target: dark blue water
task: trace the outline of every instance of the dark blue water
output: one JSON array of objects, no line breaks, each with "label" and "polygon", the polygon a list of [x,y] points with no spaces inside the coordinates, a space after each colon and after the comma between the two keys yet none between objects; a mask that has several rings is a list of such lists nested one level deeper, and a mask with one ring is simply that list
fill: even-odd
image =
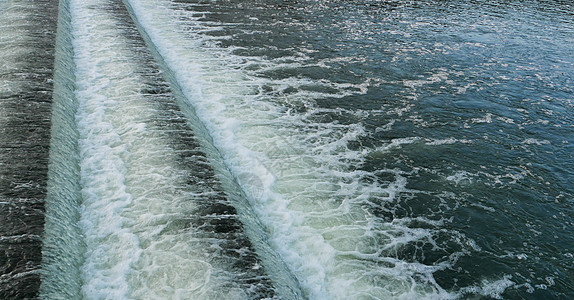
[{"label": "dark blue water", "polygon": [[[30,12],[10,1],[0,2],[0,56],[8,59],[1,67],[0,142],[0,172],[2,225],[2,252],[0,287],[7,298],[35,297],[42,273],[41,298],[134,299],[149,297],[186,299],[574,299],[574,28],[574,5],[569,1],[307,1],[71,0],[60,2],[52,105],[53,27],[25,24],[19,27],[9,25]],[[35,15],[39,24],[55,15],[48,13]],[[18,45],[21,56],[14,57],[11,44]],[[14,39],[26,33],[31,39]]]}]

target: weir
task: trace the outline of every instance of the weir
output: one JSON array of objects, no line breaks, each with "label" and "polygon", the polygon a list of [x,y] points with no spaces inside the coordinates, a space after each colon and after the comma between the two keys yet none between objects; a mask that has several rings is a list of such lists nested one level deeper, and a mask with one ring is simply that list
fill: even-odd
[{"label": "weir", "polygon": [[44,249],[42,297],[71,299],[104,297],[123,298],[161,297],[206,298],[237,298],[245,299],[272,298],[283,291],[271,284],[276,278],[267,274],[270,268],[258,258],[238,216],[236,208],[229,203],[230,191],[221,189],[226,177],[214,173],[212,157],[199,147],[210,143],[195,130],[201,125],[181,113],[169,84],[162,79],[162,72],[154,61],[121,2],[111,1],[93,3],[82,1],[61,1],[56,64],[56,80]]},{"label": "weir", "polygon": [[349,299],[574,298],[572,283],[572,167],[572,88],[573,27],[569,3],[511,3],[451,1],[447,12],[439,1],[382,3],[376,0],[338,1],[73,0],[0,0],[0,299]]},{"label": "weir", "polygon": [[[366,153],[349,146],[365,132],[361,125],[322,121],[322,116],[341,112],[321,108],[314,102],[325,97],[339,98],[365,92],[364,86],[297,78],[266,78],[259,75],[300,64],[296,61],[283,63],[256,57],[252,62],[212,45],[201,33],[216,25],[205,25],[181,3],[165,1],[90,1],[70,0],[61,2],[55,77],[55,88],[44,250],[42,298],[129,298],[156,297],[256,299],[261,298],[301,299],[346,299],[366,297],[453,297],[434,282],[431,273],[445,266],[427,266],[401,260],[392,255],[405,244],[429,237],[429,230],[410,231],[399,221],[391,223],[375,218],[370,211],[371,201],[390,202],[407,184],[398,172],[386,185],[372,184],[375,174],[352,168],[364,161]],[[283,97],[265,92],[286,86],[295,91]],[[259,65],[261,73],[249,72],[251,63]]]},{"label": "weir", "polygon": [[572,75],[570,34],[573,30],[568,15],[551,10],[569,10],[567,4],[547,5],[453,1],[446,12],[440,1],[381,3],[375,0],[339,1],[70,0],[62,2],[51,146],[42,291],[43,298],[90,298],[361,299],[559,298],[571,295],[570,265],[572,245],[570,203],[573,195],[567,170],[572,163],[570,116]]},{"label": "weir", "polygon": [[57,1],[50,0],[30,1],[8,1],[0,1],[0,295],[0,299],[32,298],[37,296],[40,283],[41,241],[44,224],[44,200],[46,196],[46,186],[48,166],[48,153],[50,134],[50,114],[52,94],[52,83],[53,61],[57,13]]}]

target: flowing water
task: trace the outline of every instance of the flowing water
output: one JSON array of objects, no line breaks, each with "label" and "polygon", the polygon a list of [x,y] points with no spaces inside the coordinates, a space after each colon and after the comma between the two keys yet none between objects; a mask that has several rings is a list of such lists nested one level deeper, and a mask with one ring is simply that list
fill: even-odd
[{"label": "flowing water", "polygon": [[[125,0],[63,0],[59,2],[57,38],[43,19],[54,21],[55,12],[33,8],[57,6],[52,2],[0,1],[0,56],[6,57],[2,66],[1,141],[2,216],[7,215],[0,245],[7,256],[26,256],[18,262],[29,267],[13,271],[13,262],[2,260],[1,291],[7,295],[36,295],[43,299],[566,299],[574,298],[574,23],[574,6],[568,1],[427,1]],[[30,92],[46,95],[36,109],[20,107]],[[21,170],[39,170],[20,184]],[[40,192],[32,198],[22,188],[31,184]],[[37,23],[23,22],[32,11],[39,16]],[[19,76],[34,68],[34,81]],[[19,278],[29,278],[28,286],[16,287]],[[14,121],[20,113],[26,121]]]},{"label": "flowing water", "polygon": [[0,4],[0,299],[9,299],[33,297],[37,293],[39,285],[42,241],[41,236],[44,225],[44,200],[46,196],[46,188],[50,134],[50,114],[52,94],[52,79],[57,12],[57,1],[44,0],[36,1],[2,0]]}]

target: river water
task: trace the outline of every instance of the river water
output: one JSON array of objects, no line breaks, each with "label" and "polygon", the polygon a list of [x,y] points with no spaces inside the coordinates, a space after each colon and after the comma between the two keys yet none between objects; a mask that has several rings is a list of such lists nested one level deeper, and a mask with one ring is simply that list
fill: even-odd
[{"label": "river water", "polygon": [[28,298],[36,294],[39,286],[42,241],[41,236],[44,225],[44,202],[47,186],[48,152],[50,137],[50,116],[52,93],[52,80],[57,13],[57,1],[46,0],[34,1],[7,1],[0,1],[0,299]]},{"label": "river water", "polygon": [[[17,43],[22,52],[44,51],[45,59],[14,58],[9,46],[0,48],[5,68],[26,70],[19,62],[34,61],[46,85],[41,87],[51,108],[27,112],[28,118],[45,123],[26,123],[29,128],[10,135],[19,126],[7,117],[2,119],[2,148],[17,150],[0,153],[3,180],[2,213],[15,211],[13,207],[35,210],[25,228],[19,216],[6,218],[11,229],[2,235],[2,247],[17,256],[26,251],[8,246],[27,237],[36,245],[36,254],[19,259],[33,270],[13,271],[3,261],[2,292],[6,295],[36,295],[43,299],[566,299],[574,298],[574,6],[568,1],[336,1],[66,0],[59,2],[57,35],[39,24],[22,30],[28,34],[47,29],[46,43]],[[21,34],[12,22],[26,14],[21,1],[1,1],[0,42],[8,44]],[[19,170],[40,169],[29,182],[43,191],[32,200],[16,187]],[[0,77],[16,99],[32,90],[24,79],[5,71]],[[29,287],[8,287],[18,274],[31,274]],[[22,151],[28,147],[16,139],[37,141],[44,156]],[[6,117],[23,108],[1,104],[0,110]],[[44,140],[31,137],[41,131]]]}]

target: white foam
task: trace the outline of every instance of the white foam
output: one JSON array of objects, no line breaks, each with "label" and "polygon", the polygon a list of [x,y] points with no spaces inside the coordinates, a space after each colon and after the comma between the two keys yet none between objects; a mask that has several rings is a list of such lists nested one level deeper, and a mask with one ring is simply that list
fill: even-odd
[{"label": "white foam", "polygon": [[[76,117],[80,134],[79,145],[82,159],[81,170],[83,203],[80,223],[86,238],[87,247],[86,260],[82,269],[82,276],[85,283],[81,290],[86,298],[90,298],[99,295],[106,297],[123,298],[128,297],[129,289],[126,276],[131,264],[136,262],[141,251],[137,236],[122,227],[127,219],[121,215],[122,211],[132,203],[132,196],[126,191],[125,182],[126,167],[122,157],[125,151],[120,142],[121,138],[115,130],[113,122],[105,111],[115,108],[108,98],[116,96],[111,90],[110,79],[113,71],[129,72],[130,68],[118,69],[113,60],[106,64],[106,49],[111,52],[110,46],[122,52],[121,45],[114,41],[112,36],[98,38],[98,29],[114,26],[112,20],[103,17],[87,6],[94,3],[82,1],[70,1],[73,28],[75,59],[77,67],[77,87],[76,96],[79,102],[79,109]],[[106,75],[106,67],[111,68]]]},{"label": "white foam", "polygon": [[473,142],[470,140],[462,139],[458,139],[450,137],[451,138],[441,139],[424,139],[426,140],[425,144],[428,145],[448,145],[457,143],[468,144]]},{"label": "white foam", "polygon": [[527,144],[531,145],[531,144],[540,146],[541,145],[545,145],[550,144],[550,141],[546,140],[540,140],[532,138],[529,138],[522,141],[522,144]]},{"label": "white foam", "polygon": [[494,116],[490,113],[488,113],[482,118],[473,118],[471,121],[474,123],[492,123],[492,116]]},{"label": "white foam", "polygon": [[424,79],[414,80],[403,80],[403,84],[408,87],[413,88],[422,87],[423,85],[427,85],[437,83],[444,81],[448,84],[452,84],[454,82],[447,80],[449,74],[447,73],[445,69],[440,69],[437,73],[433,74],[431,74],[428,78]]},{"label": "white foam", "polygon": [[511,281],[512,276],[507,275],[503,278],[498,280],[486,280],[486,279],[481,282],[480,286],[475,286],[462,288],[461,291],[464,294],[476,294],[489,297],[495,299],[504,299],[501,295],[504,291],[510,287],[515,286],[515,282]]},{"label": "white foam", "polygon": [[452,181],[456,184],[458,185],[459,184],[462,182],[466,182],[471,183],[473,182],[473,175],[465,171],[458,171],[451,175],[446,177],[447,180]]}]

